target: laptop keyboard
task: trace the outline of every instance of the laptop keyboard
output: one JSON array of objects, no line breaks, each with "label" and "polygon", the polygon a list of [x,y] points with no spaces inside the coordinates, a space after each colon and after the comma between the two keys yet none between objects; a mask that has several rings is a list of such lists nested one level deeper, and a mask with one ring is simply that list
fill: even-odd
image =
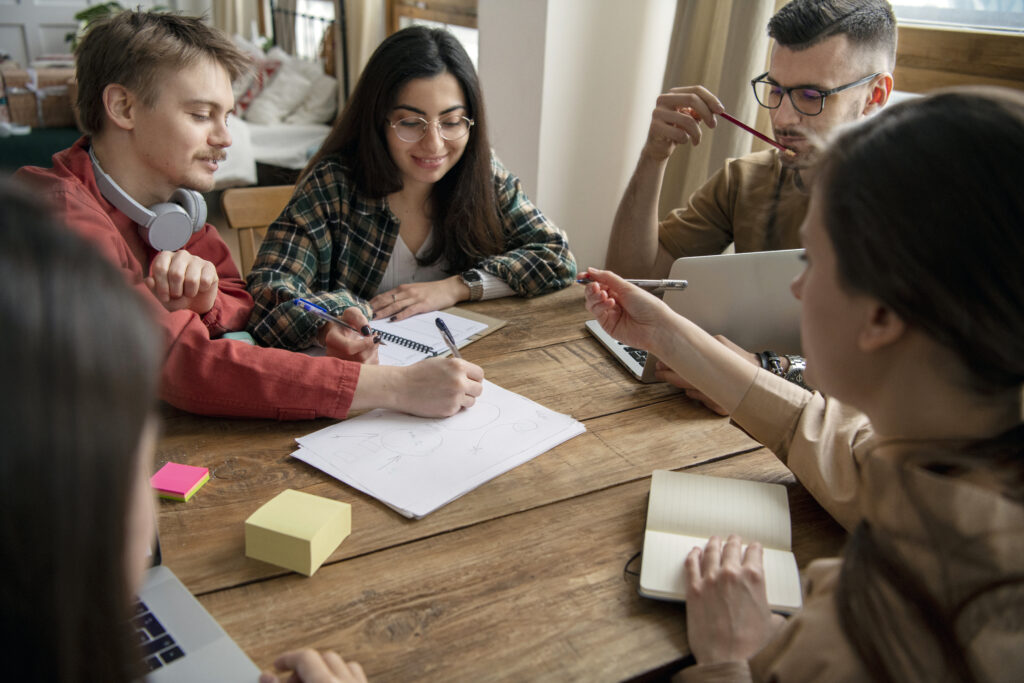
[{"label": "laptop keyboard", "polygon": [[638,349],[630,346],[622,345],[622,349],[639,364],[642,368],[646,361],[648,353],[646,350]]},{"label": "laptop keyboard", "polygon": [[138,601],[132,622],[138,636],[138,641],[144,656],[144,662],[150,672],[186,655],[155,616],[142,601]]}]

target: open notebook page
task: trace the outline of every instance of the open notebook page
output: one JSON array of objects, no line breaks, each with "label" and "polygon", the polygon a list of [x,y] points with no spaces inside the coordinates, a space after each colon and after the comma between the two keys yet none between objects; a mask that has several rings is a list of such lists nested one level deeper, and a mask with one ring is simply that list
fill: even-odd
[{"label": "open notebook page", "polygon": [[400,321],[392,322],[385,320],[372,321],[371,327],[382,334],[386,344],[378,348],[378,357],[382,365],[408,365],[435,355],[447,355],[448,349],[435,322],[437,318],[441,318],[449,328],[458,347],[462,346],[471,337],[487,328],[488,324],[442,311],[437,311],[415,315]]},{"label": "open notebook page", "polygon": [[783,485],[659,470],[653,472],[647,523],[647,529],[705,538],[715,535],[725,538],[730,534],[736,534],[748,541],[756,540],[766,547],[791,550],[791,529],[787,495]]},{"label": "open notebook page", "polygon": [[[686,555],[696,546],[705,547],[708,537],[695,537],[648,530],[645,534],[640,584],[640,593],[647,597],[675,600],[685,600],[685,571],[684,566]],[[791,552],[764,548],[764,562],[767,599],[771,609],[790,612],[798,609],[802,603],[802,589],[795,557]]]}]

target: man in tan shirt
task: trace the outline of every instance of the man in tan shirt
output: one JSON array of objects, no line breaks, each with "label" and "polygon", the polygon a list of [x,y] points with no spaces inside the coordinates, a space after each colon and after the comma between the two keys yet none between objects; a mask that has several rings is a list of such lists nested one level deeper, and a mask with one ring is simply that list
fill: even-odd
[{"label": "man in tan shirt", "polygon": [[788,155],[774,149],[732,159],[690,198],[688,206],[676,209],[659,222],[657,206],[668,158],[681,143],[699,144],[702,136],[701,122],[714,129],[724,108],[716,96],[702,86],[676,87],[659,96],[641,157],[618,208],[612,228],[605,266],[625,277],[666,278],[675,258],[718,253],[734,242],[737,252],[799,248],[797,231],[808,206],[804,169],[811,160],[814,143],[838,125],[865,117],[884,106],[892,90],[896,40],[895,18],[887,0],[792,0],[769,21],[768,34],[774,40],[769,71],[753,80],[753,91],[760,104],[769,109],[774,139],[796,154]]}]

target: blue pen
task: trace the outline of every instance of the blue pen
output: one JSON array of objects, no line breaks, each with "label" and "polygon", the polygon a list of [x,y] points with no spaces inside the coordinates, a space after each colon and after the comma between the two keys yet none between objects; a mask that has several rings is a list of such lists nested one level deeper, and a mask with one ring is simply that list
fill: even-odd
[{"label": "blue pen", "polygon": [[[293,299],[293,303],[303,309],[323,319],[340,325],[364,336],[370,336],[372,332],[370,327],[366,325],[360,330],[343,320],[339,317],[332,314],[325,309],[307,300],[301,298]],[[373,341],[382,345],[387,345],[376,336]]]},{"label": "blue pen", "polygon": [[435,324],[440,331],[443,339],[451,351],[455,358],[462,358],[462,357],[455,343],[453,336],[444,321],[439,317],[435,319]]}]

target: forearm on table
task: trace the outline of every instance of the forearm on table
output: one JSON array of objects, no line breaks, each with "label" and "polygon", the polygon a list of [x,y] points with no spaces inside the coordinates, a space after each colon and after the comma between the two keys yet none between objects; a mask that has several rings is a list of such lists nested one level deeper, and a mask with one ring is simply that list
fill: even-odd
[{"label": "forearm on table", "polygon": [[642,154],[616,212],[612,225],[605,267],[624,277],[650,277],[657,257],[659,248],[658,229],[658,203],[667,160],[657,160]]},{"label": "forearm on table", "polygon": [[753,382],[758,370],[752,363],[727,347],[691,321],[673,313],[656,331],[650,351],[669,367],[730,414],[735,410]]}]

